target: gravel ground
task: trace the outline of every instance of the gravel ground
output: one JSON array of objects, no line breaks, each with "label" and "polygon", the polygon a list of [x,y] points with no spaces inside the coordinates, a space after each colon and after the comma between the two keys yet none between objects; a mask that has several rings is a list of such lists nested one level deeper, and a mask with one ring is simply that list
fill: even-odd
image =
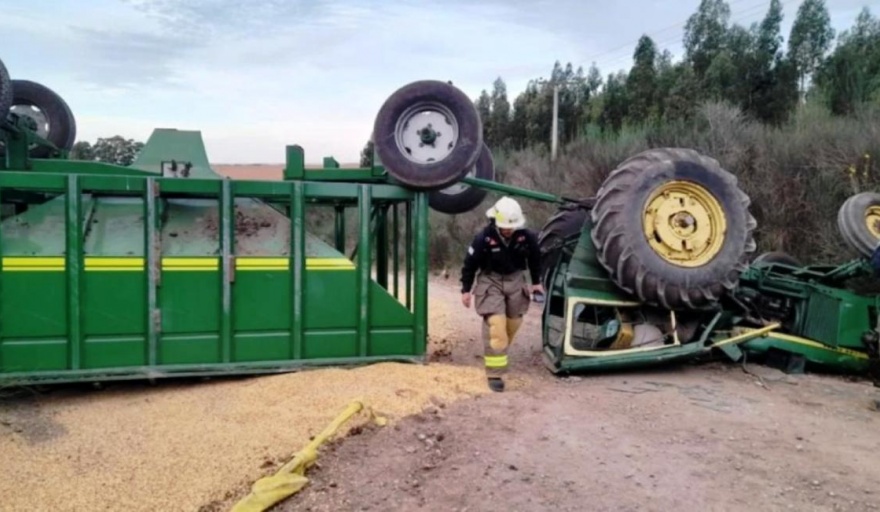
[{"label": "gravel ground", "polygon": [[870,406],[880,393],[867,382],[815,375],[787,376],[765,367],[714,363],[564,380],[550,375],[539,363],[539,307],[533,307],[511,354],[512,370],[507,393],[489,393],[482,373],[478,317],[461,307],[454,279],[431,282],[431,365],[382,364],[350,370],[330,369],[256,378],[113,385],[102,390],[75,388],[0,400],[1,510],[228,510],[257,478],[272,473],[357,397],[391,419],[387,427],[373,427],[363,414],[348,426],[348,436],[331,443],[308,475],[312,482],[300,493],[278,506],[279,510],[616,510],[729,510],[880,511],[880,463],[876,459],[880,414]]}]

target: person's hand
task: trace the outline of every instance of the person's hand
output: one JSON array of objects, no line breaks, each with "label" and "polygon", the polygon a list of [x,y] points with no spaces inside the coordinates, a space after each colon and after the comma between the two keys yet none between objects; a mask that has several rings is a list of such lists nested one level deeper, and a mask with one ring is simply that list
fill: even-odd
[{"label": "person's hand", "polygon": [[471,308],[470,307],[472,296],[472,294],[468,292],[466,292],[462,294],[461,298],[463,306],[467,308]]},{"label": "person's hand", "polygon": [[544,295],[545,293],[544,289],[542,284],[538,283],[540,284],[533,284],[531,288],[532,294],[539,294]]}]

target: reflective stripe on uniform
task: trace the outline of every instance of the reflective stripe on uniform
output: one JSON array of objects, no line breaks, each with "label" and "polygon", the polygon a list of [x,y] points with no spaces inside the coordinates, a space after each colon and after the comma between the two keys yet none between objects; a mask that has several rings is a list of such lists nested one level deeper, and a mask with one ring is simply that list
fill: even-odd
[{"label": "reflective stripe on uniform", "polygon": [[485,366],[488,368],[503,368],[507,366],[508,362],[508,355],[497,355],[495,356],[484,356],[485,362]]}]

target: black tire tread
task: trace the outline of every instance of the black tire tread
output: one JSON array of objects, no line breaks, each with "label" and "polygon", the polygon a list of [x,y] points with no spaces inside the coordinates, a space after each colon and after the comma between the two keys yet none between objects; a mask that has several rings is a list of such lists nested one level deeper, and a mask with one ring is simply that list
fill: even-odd
[{"label": "black tire tread", "polygon": [[[430,207],[436,211],[447,214],[459,214],[469,212],[481,204],[488,195],[488,190],[470,186],[456,195],[446,194],[441,191],[432,191],[428,193],[428,202]],[[474,177],[490,181],[495,181],[495,174],[494,163],[491,151],[484,143],[479,157],[473,168],[475,169]]]},{"label": "black tire tread", "polygon": [[[735,176],[722,169],[718,161],[690,149],[678,148],[660,148],[646,151],[628,159],[609,175],[597,194],[596,205],[592,212],[593,225],[592,238],[597,250],[598,260],[619,287],[648,304],[669,309],[696,309],[705,307],[720,299],[725,292],[732,290],[737,286],[740,273],[747,267],[749,256],[757,248],[753,236],[757,223],[749,211],[750,199],[739,187]],[[745,212],[744,243],[740,255],[718,279],[711,282],[699,278],[693,273],[677,282],[670,281],[669,276],[654,272],[645,266],[644,256],[634,249],[626,239],[632,228],[627,226],[623,213],[634,207],[629,193],[641,173],[653,164],[666,161],[685,161],[699,164],[722,179],[725,185],[736,191],[736,199]]]},{"label": "black tire tread", "polygon": [[4,121],[12,105],[13,99],[13,86],[7,69],[1,59],[0,61],[0,122]]},{"label": "black tire tread", "polygon": [[[12,80],[13,92],[13,105],[34,105],[39,107],[49,119],[51,128],[46,138],[59,149],[70,151],[74,145],[76,138],[76,122],[71,110],[62,97],[47,87],[39,83],[27,80]],[[49,148],[41,146],[31,150],[30,156],[36,158],[48,157],[51,152]]]},{"label": "black tire tread", "polygon": [[865,211],[872,206],[880,206],[880,194],[873,192],[861,192],[850,197],[843,203],[838,211],[837,223],[839,232],[848,246],[864,257],[870,257],[880,241],[867,229],[864,220]]},{"label": "black tire tread", "polygon": [[[443,189],[459,181],[469,172],[480,156],[483,144],[483,126],[479,114],[470,98],[459,89],[446,82],[435,80],[422,80],[407,84],[390,95],[380,108],[374,123],[373,132],[376,152],[383,165],[391,176],[409,188],[427,191]],[[443,160],[428,164],[420,164],[411,161],[401,154],[395,142],[395,127],[399,117],[409,106],[422,101],[429,101],[442,103],[456,114],[459,130],[458,142],[452,152]]]}]

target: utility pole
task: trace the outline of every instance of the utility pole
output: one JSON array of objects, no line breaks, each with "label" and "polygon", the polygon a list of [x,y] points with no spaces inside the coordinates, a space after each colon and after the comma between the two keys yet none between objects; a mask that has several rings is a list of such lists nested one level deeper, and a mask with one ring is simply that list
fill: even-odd
[{"label": "utility pole", "polygon": [[558,153],[558,146],[559,132],[558,134],[559,115],[558,111],[559,107],[559,91],[562,84],[574,84],[579,83],[575,80],[563,81],[549,81],[543,78],[539,78],[536,82],[540,84],[547,83],[551,83],[553,86],[553,99],[552,118],[551,141],[551,162],[555,161]]},{"label": "utility pole", "polygon": [[554,88],[552,122],[551,147],[551,161],[555,161],[557,157],[558,137],[558,101],[559,85],[555,83]]}]

